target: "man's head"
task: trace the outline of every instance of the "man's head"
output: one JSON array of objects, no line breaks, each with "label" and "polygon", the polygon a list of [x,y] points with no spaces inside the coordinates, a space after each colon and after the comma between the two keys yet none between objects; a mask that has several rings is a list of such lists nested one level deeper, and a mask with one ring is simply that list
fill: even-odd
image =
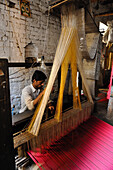
[{"label": "man's head", "polygon": [[48,78],[46,76],[42,71],[36,70],[33,75],[32,78],[32,83],[35,89],[39,89],[43,87],[45,79]]}]

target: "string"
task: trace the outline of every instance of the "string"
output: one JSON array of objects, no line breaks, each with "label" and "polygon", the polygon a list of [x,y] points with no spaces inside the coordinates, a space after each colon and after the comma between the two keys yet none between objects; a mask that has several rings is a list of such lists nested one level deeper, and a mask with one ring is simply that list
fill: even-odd
[{"label": "string", "polygon": [[45,51],[45,47],[47,42],[47,36],[49,23],[50,10],[50,7],[48,7],[48,10],[47,21],[45,33],[45,37],[44,40],[45,38],[44,42],[43,53],[43,55]]}]

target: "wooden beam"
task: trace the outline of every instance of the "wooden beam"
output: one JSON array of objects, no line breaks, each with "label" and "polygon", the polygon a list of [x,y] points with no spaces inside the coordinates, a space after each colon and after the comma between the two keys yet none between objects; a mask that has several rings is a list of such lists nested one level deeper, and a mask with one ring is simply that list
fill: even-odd
[{"label": "wooden beam", "polygon": [[64,0],[56,4],[51,6],[50,9],[52,9],[70,0]]},{"label": "wooden beam", "polygon": [[93,15],[96,17],[108,16],[112,16],[113,14],[113,13],[101,13],[103,14],[99,14]]},{"label": "wooden beam", "polygon": [[51,0],[49,4],[51,6],[54,4],[61,2],[63,0]]},{"label": "wooden beam", "polygon": [[[32,67],[36,67],[41,65],[41,63],[33,63],[35,64],[31,63],[19,62],[11,62],[13,63],[8,63],[8,67],[26,67],[27,68]],[[45,63],[46,66],[52,66],[54,64],[52,63]]]}]

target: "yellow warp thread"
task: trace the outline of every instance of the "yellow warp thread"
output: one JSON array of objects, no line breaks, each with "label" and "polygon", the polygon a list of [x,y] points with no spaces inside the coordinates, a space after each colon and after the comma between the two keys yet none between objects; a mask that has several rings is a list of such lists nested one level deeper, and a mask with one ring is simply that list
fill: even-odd
[{"label": "yellow warp thread", "polygon": [[65,57],[61,66],[61,79],[60,86],[59,95],[57,103],[56,112],[58,114],[55,114],[55,118],[58,120],[60,120],[62,116],[62,111],[63,99],[63,95],[66,79],[66,78],[68,70],[68,66],[70,58],[69,56],[70,54],[70,47],[67,52]]},{"label": "yellow warp thread", "polygon": [[107,58],[106,56],[105,68],[109,70],[111,69],[112,63],[113,53],[111,52],[109,52],[110,47],[111,49],[112,44],[110,42],[108,46],[106,49],[106,54]]},{"label": "yellow warp thread", "polygon": [[[71,28],[66,27],[62,29],[62,35],[60,39],[60,43],[58,45],[58,49],[56,53],[56,58],[58,58],[55,62],[55,68],[57,63],[58,66],[59,62],[58,59],[60,60],[59,55],[61,55],[63,59],[61,66],[61,78],[60,89],[57,104],[56,110],[55,117],[58,121],[61,121],[62,119],[62,112],[63,98],[63,94],[66,80],[69,64],[71,65],[72,75],[71,74],[72,78],[73,94],[73,107],[81,109],[81,105],[80,101],[79,92],[77,85],[77,58],[76,60],[77,54],[75,49],[77,49],[76,44],[76,35],[77,33],[76,28],[71,27]],[[38,134],[37,129],[39,129],[38,122],[40,125],[40,122],[38,118],[37,120],[38,113],[39,115],[39,119],[41,114],[42,115],[43,112],[42,111],[40,108],[42,107],[42,103],[43,99],[41,99],[41,100],[35,111],[34,115],[30,124],[28,128],[28,130],[29,132],[37,135]],[[39,113],[40,111],[40,115]],[[61,61],[60,62],[61,64]]]},{"label": "yellow warp thread", "polygon": [[36,118],[41,105],[42,100],[43,96],[42,97],[40,100],[38,105],[37,106],[31,121],[28,127],[28,131],[30,132],[33,126],[34,122]]},{"label": "yellow warp thread", "polygon": [[73,91],[73,108],[77,108],[81,109],[81,105],[80,101],[79,90],[77,86],[77,62],[76,58],[75,45],[75,36],[73,36],[73,38],[68,49],[61,66],[61,80],[59,94],[57,104],[55,118],[59,121],[61,121],[62,117],[62,112],[63,98],[63,94],[66,80],[69,64],[71,64],[72,81]]},{"label": "yellow warp thread", "polygon": [[[108,57],[108,69],[109,71],[111,67],[111,63],[112,53],[111,52],[109,53],[107,54],[109,54]],[[113,44],[109,43],[109,46],[108,51],[112,45]]]},{"label": "yellow warp thread", "polygon": [[[108,70],[110,70],[112,66],[113,54],[113,52],[110,52],[109,54],[109,58],[108,62],[109,62],[108,66]],[[109,50],[111,48],[112,44],[110,42],[109,45]]]},{"label": "yellow warp thread", "polygon": [[72,79],[73,93],[73,106],[74,108],[78,108],[81,109],[81,106],[79,92],[79,88],[77,86],[77,61],[76,56],[77,58],[76,54],[75,45],[76,38],[75,37],[77,36],[75,36],[72,41],[71,52],[71,65],[72,75]]},{"label": "yellow warp thread", "polygon": [[38,135],[39,130],[43,114],[44,114],[45,106],[46,108],[47,101],[49,97],[51,89],[55,80],[56,76],[58,72],[59,68],[60,67],[69,47],[72,39],[75,33],[75,28],[71,27],[72,28],[65,27],[63,28],[62,29],[62,30],[58,45],[56,52],[55,57],[53,64],[53,65],[50,76],[46,90],[40,106],[38,108],[34,117],[33,116],[33,120],[30,126],[30,128],[29,132],[36,136]]}]

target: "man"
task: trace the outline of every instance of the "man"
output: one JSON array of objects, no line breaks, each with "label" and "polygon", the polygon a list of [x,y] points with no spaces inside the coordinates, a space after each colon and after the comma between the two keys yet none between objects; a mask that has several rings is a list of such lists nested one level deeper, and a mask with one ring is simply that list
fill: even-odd
[{"label": "man", "polygon": [[45,88],[43,91],[42,88],[44,86],[44,82],[47,77],[46,76],[42,71],[36,70],[33,75],[32,78],[32,84],[31,84],[27,86],[22,90],[21,101],[21,108],[19,112],[20,113],[21,113],[27,110],[28,108],[28,110],[32,110],[36,108],[35,107],[38,103],[43,95],[45,91]]}]

